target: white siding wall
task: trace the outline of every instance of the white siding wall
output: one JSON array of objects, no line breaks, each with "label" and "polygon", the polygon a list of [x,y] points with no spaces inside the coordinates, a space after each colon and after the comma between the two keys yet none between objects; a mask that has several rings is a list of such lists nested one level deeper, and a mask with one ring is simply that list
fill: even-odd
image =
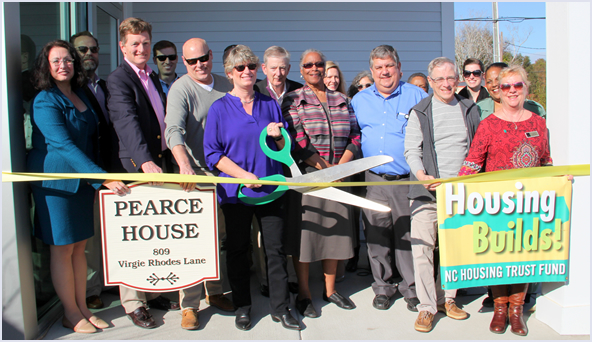
[{"label": "white siding wall", "polygon": [[[265,49],[273,45],[284,46],[292,55],[292,68],[289,79],[300,80],[298,61],[301,53],[308,48],[320,49],[329,60],[337,61],[342,69],[348,86],[357,72],[368,68],[369,53],[374,47],[386,43],[397,49],[402,63],[403,80],[416,71],[426,73],[429,61],[446,53],[455,47],[443,48],[442,41],[454,41],[453,37],[445,37],[454,32],[452,20],[443,20],[443,9],[453,4],[431,3],[317,3],[311,2],[292,3],[133,3],[133,16],[139,17],[153,24],[153,42],[165,39],[177,44],[179,56],[183,55],[180,48],[187,39],[194,37],[204,38],[214,53],[214,73],[222,74],[222,53],[225,47],[232,44],[246,44],[262,59]],[[186,74],[185,66],[179,63],[177,68],[178,74]],[[259,72],[257,77],[264,78],[263,73]]]}]

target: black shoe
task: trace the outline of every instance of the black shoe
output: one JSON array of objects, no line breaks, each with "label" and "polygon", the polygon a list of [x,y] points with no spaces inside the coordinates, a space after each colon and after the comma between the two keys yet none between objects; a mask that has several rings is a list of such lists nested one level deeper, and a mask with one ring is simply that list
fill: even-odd
[{"label": "black shoe", "polygon": [[349,299],[344,297],[337,292],[336,292],[331,295],[331,296],[327,297],[325,293],[323,293],[323,300],[336,304],[339,307],[345,309],[350,310],[355,308],[355,304]]},{"label": "black shoe", "polygon": [[269,297],[269,289],[268,285],[266,285],[262,284],[261,286],[260,284],[260,293],[265,297]]},{"label": "black shoe", "polygon": [[315,318],[319,317],[319,316],[314,307],[312,303],[311,299],[307,298],[300,300],[297,298],[295,303],[296,308],[301,315],[307,317],[311,318]]},{"label": "black shoe", "polygon": [[299,288],[299,287],[298,283],[294,282],[289,282],[288,285],[289,292],[293,293],[294,294],[298,294]]},{"label": "black shoe", "polygon": [[354,258],[349,259],[346,265],[346,268],[345,268],[347,272],[353,272],[357,271],[358,257],[356,256],[352,257]]},{"label": "black shoe", "polygon": [[482,305],[484,307],[493,307],[494,305],[493,299],[490,295],[483,300]]},{"label": "black shoe", "polygon": [[160,310],[167,311],[172,310],[170,311],[180,310],[180,306],[179,303],[175,302],[172,301],[167,298],[162,296],[158,296],[157,298],[150,300],[147,301],[148,307]]},{"label": "black shoe", "polygon": [[418,312],[417,305],[421,304],[417,297],[412,297],[410,298],[404,298],[404,299],[407,304],[407,309],[410,311],[414,312]]},{"label": "black shoe", "polygon": [[239,330],[243,330],[245,331],[250,329],[251,327],[251,320],[250,315],[248,311],[240,310],[240,309],[236,311],[235,325]]},{"label": "black shoe", "polygon": [[374,298],[372,303],[373,307],[379,310],[387,310],[390,308],[391,304],[390,299],[388,296],[384,295],[376,295]]},{"label": "black shoe", "polygon": [[275,322],[281,322],[282,326],[287,329],[296,330],[301,330],[299,323],[289,312],[287,312],[281,315],[271,315],[272,320]]}]

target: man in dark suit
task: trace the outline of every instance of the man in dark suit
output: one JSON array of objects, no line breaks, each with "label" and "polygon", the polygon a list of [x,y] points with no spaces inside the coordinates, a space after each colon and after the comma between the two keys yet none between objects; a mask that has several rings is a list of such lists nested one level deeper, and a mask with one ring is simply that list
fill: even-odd
[{"label": "man in dark suit", "polygon": [[264,62],[262,65],[262,70],[266,77],[265,79],[256,83],[254,87],[254,90],[267,96],[274,98],[278,103],[281,106],[284,97],[287,93],[300,88],[304,86],[302,84],[286,79],[290,71],[290,55],[288,51],[282,47],[278,46],[271,46],[264,52]]},{"label": "man in dark suit", "polygon": [[[109,117],[106,105],[108,93],[105,81],[99,78],[96,72],[99,65],[99,60],[98,56],[99,50],[98,40],[87,30],[73,35],[70,39],[81,59],[88,82],[83,89],[99,119],[99,130],[98,147],[101,167],[108,172],[114,173],[125,172],[117,155],[118,147],[118,139]],[[99,295],[106,289],[103,284],[103,268],[101,240],[99,206],[96,200],[94,218],[95,234],[86,245],[88,275],[86,297],[87,306],[92,309],[102,308],[103,304]]]},{"label": "man in dark suit", "polygon": [[[151,25],[139,18],[128,18],[119,25],[120,40],[119,44],[125,60],[108,76],[107,82],[109,115],[119,139],[119,157],[124,168],[129,172],[160,173],[172,170],[170,163],[170,153],[164,140],[166,98],[157,76],[147,64],[150,57]],[[135,325],[145,328],[154,328],[157,324],[148,312],[146,305],[156,309],[167,310],[178,310],[180,305],[154,293],[145,293],[120,286],[121,304]],[[163,182],[151,182],[152,185],[161,185]]]},{"label": "man in dark suit", "polygon": [[[260,93],[271,97],[276,100],[281,108],[285,94],[302,87],[302,84],[287,79],[290,69],[290,55],[288,51],[282,47],[278,46],[270,46],[264,53],[264,63],[261,65],[263,73],[267,76],[264,80],[258,81],[254,86],[254,90]],[[259,244],[253,246],[254,262],[257,276],[260,283],[260,291],[263,296],[269,297],[269,292],[265,252],[261,245]],[[298,293],[298,288],[297,279],[292,262],[288,262],[289,288],[292,293]],[[255,218],[253,221],[253,241],[262,241],[259,237],[259,226]]]}]

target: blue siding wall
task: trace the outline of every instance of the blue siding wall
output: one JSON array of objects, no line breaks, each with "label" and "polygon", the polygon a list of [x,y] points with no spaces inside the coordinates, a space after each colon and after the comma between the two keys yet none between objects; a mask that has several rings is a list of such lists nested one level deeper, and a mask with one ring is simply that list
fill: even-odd
[{"label": "blue siding wall", "polygon": [[[222,74],[222,52],[225,47],[232,44],[246,44],[262,59],[265,49],[272,45],[284,46],[292,55],[290,79],[300,80],[298,61],[301,53],[308,48],[320,49],[329,60],[337,61],[342,70],[348,87],[356,73],[368,68],[369,53],[375,46],[388,43],[397,49],[402,63],[403,79],[415,72],[426,72],[429,61],[443,55],[442,3],[437,2],[427,3],[316,3],[312,2],[292,3],[261,2],[257,3],[179,3],[154,2],[150,3],[133,3],[133,16],[139,17],[153,24],[153,42],[165,39],[175,43],[181,56],[183,43],[193,37],[200,37],[207,41],[214,54],[214,73]],[[178,74],[186,74],[185,66],[180,62],[177,68]],[[259,70],[258,77],[263,78],[263,73]]]}]

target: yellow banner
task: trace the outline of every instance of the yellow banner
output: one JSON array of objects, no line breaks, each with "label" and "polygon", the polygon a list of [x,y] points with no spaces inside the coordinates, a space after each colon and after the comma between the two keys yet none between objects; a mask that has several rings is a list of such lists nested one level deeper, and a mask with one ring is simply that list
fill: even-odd
[{"label": "yellow banner", "polygon": [[576,176],[590,176],[590,163],[580,165],[556,166],[505,170],[452,178],[427,181],[399,181],[394,183],[390,182],[342,182],[320,183],[302,183],[270,181],[195,175],[187,175],[163,173],[153,173],[149,174],[141,173],[97,173],[93,174],[87,173],[35,173],[13,172],[2,172],[2,182],[12,182],[35,181],[67,179],[104,179],[108,178],[127,181],[144,182],[203,183],[214,183],[253,184],[299,186],[332,187],[367,186],[384,185],[427,184],[436,182],[447,183],[461,182],[468,183],[476,183],[509,180],[523,178],[535,178],[559,176],[569,174]]},{"label": "yellow banner", "polygon": [[463,183],[450,183],[437,188],[438,226],[442,288],[449,289],[504,284],[566,281],[568,272],[570,215],[571,207],[571,182],[565,177],[550,177],[543,178],[467,184]]}]

